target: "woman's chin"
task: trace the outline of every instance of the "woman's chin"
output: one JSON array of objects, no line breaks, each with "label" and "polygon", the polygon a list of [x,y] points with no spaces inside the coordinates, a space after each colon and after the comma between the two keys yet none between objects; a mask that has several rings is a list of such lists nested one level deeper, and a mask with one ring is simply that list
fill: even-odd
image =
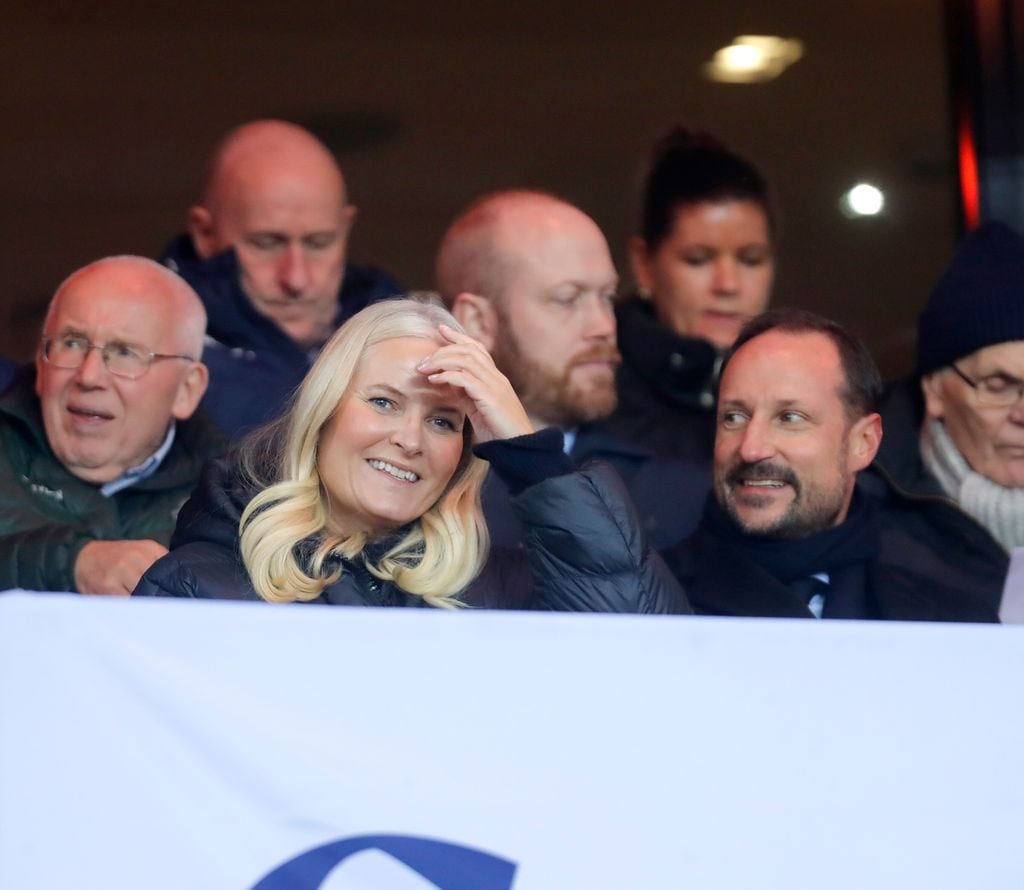
[{"label": "woman's chin", "polygon": [[697,326],[696,336],[708,341],[719,350],[729,349],[734,343],[737,338],[745,320],[743,316],[735,314],[715,313],[704,313]]}]

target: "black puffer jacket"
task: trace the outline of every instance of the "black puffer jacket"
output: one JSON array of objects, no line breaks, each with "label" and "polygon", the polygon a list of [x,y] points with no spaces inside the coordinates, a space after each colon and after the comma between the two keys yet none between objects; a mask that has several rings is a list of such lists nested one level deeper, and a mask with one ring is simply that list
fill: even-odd
[{"label": "black puffer jacket", "polygon": [[[569,456],[576,466],[583,466],[592,461],[602,461],[613,467],[621,478],[635,507],[648,541],[653,548],[660,551],[684,540],[692,534],[699,522],[703,503],[711,484],[711,462],[658,457],[639,445],[626,442],[606,432],[599,423],[579,427]],[[482,494],[482,503],[493,546],[514,548],[522,541],[523,531],[515,512],[510,505],[509,493],[498,472],[488,475]]]},{"label": "black puffer jacket", "polygon": [[650,301],[632,297],[616,307],[618,342],[623,361],[617,373],[618,409],[604,424],[606,429],[620,438],[639,444],[660,456],[693,459],[710,462],[715,434],[715,401],[721,357],[708,341],[680,336],[656,319]]},{"label": "black puffer jacket", "polygon": [[[689,614],[689,605],[681,588],[646,542],[620,479],[610,467],[595,463],[582,472],[562,472],[571,468],[561,449],[561,432],[547,430],[505,442],[492,442],[477,449],[516,494],[512,503],[526,529],[524,550],[495,550],[483,572],[461,597],[466,604],[480,607]],[[238,551],[238,525],[242,510],[256,492],[239,478],[231,466],[223,461],[210,464],[195,494],[182,511],[169,553],[146,572],[134,595],[240,599],[257,599]],[[422,600],[373,577],[361,562],[342,561],[342,577],[326,588],[316,602],[341,605],[421,606]]]},{"label": "black puffer jacket", "polygon": [[858,476],[858,486],[880,502],[884,530],[896,530],[915,540],[919,548],[926,548],[947,585],[976,593],[998,608],[1009,565],[1009,555],[987,530],[947,495],[925,466],[920,453],[920,431],[923,420],[923,400],[917,380],[907,380],[891,387],[882,401],[883,439],[875,462]]}]

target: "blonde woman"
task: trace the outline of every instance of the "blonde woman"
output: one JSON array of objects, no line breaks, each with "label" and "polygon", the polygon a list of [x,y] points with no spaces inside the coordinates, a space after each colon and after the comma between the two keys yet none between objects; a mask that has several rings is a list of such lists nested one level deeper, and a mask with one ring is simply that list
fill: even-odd
[{"label": "blonde woman", "polygon": [[[614,473],[602,467],[574,473],[557,430],[534,431],[512,387],[480,344],[464,334],[452,315],[435,303],[407,299],[380,302],[355,315],[327,342],[284,418],[244,442],[236,461],[213,463],[181,515],[170,554],[153,566],[135,591],[136,595],[165,595],[358,605],[457,607],[461,605],[638,611],[689,611],[684,596],[643,542]],[[490,555],[478,495],[490,462],[513,491],[520,518],[534,531],[526,559],[520,552]]]}]

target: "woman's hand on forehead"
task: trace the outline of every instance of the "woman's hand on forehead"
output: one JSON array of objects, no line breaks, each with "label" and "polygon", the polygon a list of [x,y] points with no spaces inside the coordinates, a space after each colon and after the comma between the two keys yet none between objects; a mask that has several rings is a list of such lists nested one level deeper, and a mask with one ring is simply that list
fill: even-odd
[{"label": "woman's hand on forehead", "polygon": [[478,341],[445,325],[441,325],[438,332],[445,344],[419,364],[418,369],[432,384],[450,386],[466,395],[468,400],[467,416],[471,423],[478,443],[524,435],[534,431],[525,410],[507,378],[496,368],[490,354]]}]

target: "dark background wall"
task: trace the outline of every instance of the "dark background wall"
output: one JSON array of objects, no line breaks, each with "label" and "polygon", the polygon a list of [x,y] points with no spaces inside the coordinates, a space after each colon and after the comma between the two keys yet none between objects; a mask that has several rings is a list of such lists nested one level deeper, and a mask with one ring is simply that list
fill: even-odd
[{"label": "dark background wall", "polygon": [[[225,129],[253,117],[280,116],[310,126],[338,153],[360,211],[352,256],[382,266],[413,288],[430,286],[433,253],[445,224],[477,193],[523,184],[554,190],[582,206],[603,225],[619,261],[636,213],[635,196],[649,142],[673,122],[711,130],[760,164],[774,187],[781,218],[780,268],[775,302],[817,308],[864,332],[890,375],[909,368],[914,319],[954,245],[954,206],[942,12],[940,0],[717,2],[644,0],[604,6],[583,0],[506,3],[357,3],[322,0],[292,5],[251,3],[113,3],[15,4],[0,24],[0,100],[6,132],[0,143],[0,231],[3,235],[0,352],[21,359],[31,355],[45,302],[61,279],[76,267],[102,255],[127,252],[154,255],[179,228],[198,187],[204,156]],[[763,85],[718,85],[702,78],[701,65],[741,32],[799,37],[807,44],[804,58],[777,80]],[[840,193],[861,178],[885,188],[890,208],[884,217],[849,221],[837,212]]]}]

